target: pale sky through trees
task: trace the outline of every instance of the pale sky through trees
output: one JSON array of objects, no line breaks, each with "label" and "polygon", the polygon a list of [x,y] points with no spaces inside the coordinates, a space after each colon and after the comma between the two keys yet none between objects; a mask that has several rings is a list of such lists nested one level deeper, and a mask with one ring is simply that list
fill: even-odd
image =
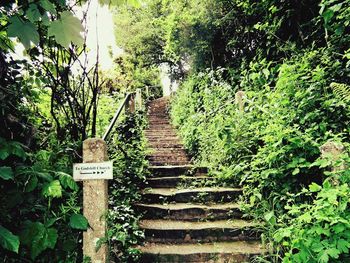
[{"label": "pale sky through trees", "polygon": [[[113,16],[107,5],[101,7],[97,0],[91,0],[90,6],[88,11],[87,22],[87,28],[88,32],[87,39],[87,45],[90,50],[88,57],[90,63],[95,62],[97,53],[97,42],[99,46],[99,59],[100,65],[102,70],[106,70],[110,69],[113,65],[113,59],[110,55],[110,49],[114,57],[121,54],[123,51],[116,44],[115,39],[114,32]],[[76,13],[81,20],[82,17],[82,11],[87,9],[85,5]]]}]

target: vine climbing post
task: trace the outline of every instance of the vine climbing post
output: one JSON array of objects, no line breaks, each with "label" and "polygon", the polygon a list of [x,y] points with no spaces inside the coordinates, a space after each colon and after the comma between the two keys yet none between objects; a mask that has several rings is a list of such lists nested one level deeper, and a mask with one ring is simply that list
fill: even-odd
[{"label": "vine climbing post", "polygon": [[[108,250],[106,243],[100,241],[106,237],[106,213],[108,209],[108,187],[107,180],[89,180],[83,181],[83,212],[89,223],[90,227],[83,235],[83,252],[84,256],[90,257],[92,263],[103,263],[107,262]],[[96,138],[93,138],[83,141],[83,163],[101,163],[108,160],[107,150],[107,146],[104,140]],[[99,240],[102,244],[99,248]]]}]

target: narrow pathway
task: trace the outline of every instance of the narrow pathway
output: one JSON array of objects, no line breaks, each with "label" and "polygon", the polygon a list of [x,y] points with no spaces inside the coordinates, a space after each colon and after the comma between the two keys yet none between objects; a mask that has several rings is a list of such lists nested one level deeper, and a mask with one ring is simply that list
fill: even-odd
[{"label": "narrow pathway", "polygon": [[137,209],[144,214],[144,218],[140,222],[140,227],[145,230],[146,243],[140,247],[142,254],[141,262],[247,262],[255,255],[263,253],[257,234],[254,230],[254,224],[241,218],[239,207],[235,202],[241,193],[241,189],[235,188],[209,187],[201,187],[212,180],[206,175],[206,169],[192,166],[181,143],[169,121],[167,110],[168,98],[162,98],[150,102],[148,115],[149,121],[149,128],[145,131],[152,154],[148,157],[151,165],[152,177],[147,179],[148,186],[144,189],[142,203],[137,204]]}]

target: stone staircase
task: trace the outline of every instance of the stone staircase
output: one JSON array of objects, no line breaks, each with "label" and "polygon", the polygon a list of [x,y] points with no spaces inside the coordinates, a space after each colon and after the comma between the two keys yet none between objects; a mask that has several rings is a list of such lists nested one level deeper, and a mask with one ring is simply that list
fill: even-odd
[{"label": "stone staircase", "polygon": [[191,165],[190,161],[180,141],[170,123],[167,111],[168,98],[161,98],[150,102],[148,115],[149,121],[149,127],[146,131],[146,136],[152,153],[148,156],[151,166],[152,176],[146,180],[148,184],[143,191],[142,203],[136,204],[136,209],[144,214],[143,218],[140,222],[140,226],[145,232],[146,241],[144,245],[139,247],[142,253],[141,262],[248,262],[256,255],[265,253],[259,241],[259,233],[254,229],[255,225],[248,221],[241,219],[241,212],[236,202],[242,191],[238,188],[204,187],[211,184],[211,178],[206,175],[207,169]]}]

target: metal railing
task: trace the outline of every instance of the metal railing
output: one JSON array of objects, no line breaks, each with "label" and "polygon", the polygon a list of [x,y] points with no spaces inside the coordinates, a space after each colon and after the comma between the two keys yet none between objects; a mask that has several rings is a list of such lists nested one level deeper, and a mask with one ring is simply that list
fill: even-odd
[{"label": "metal railing", "polygon": [[117,121],[123,110],[124,107],[126,111],[133,112],[135,111],[135,99],[139,108],[143,107],[142,106],[142,101],[141,90],[139,89],[138,88],[136,92],[128,93],[126,95],[116,112],[113,117],[111,121],[102,138],[104,141],[108,137]]}]

